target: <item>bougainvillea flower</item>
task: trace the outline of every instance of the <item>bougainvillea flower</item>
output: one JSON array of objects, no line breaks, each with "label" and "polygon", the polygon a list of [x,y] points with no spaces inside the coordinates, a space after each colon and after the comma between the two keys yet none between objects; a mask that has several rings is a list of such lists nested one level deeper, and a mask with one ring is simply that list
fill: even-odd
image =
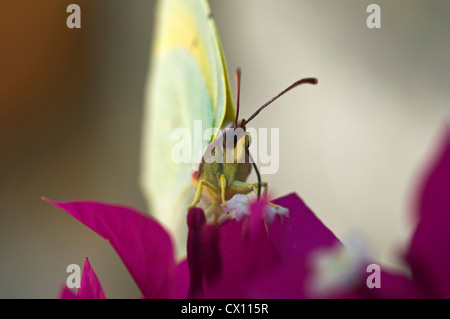
[{"label": "bougainvillea flower", "polygon": [[219,225],[206,224],[202,210],[196,209],[190,211],[188,217],[189,231],[187,260],[176,263],[173,248],[169,234],[151,217],[126,207],[94,202],[61,202],[47,201],[61,208],[109,241],[121,258],[145,298],[177,298],[196,297],[210,298],[241,297],[251,298],[256,297],[290,297],[294,298],[303,296],[302,289],[299,284],[303,285],[307,267],[306,256],[317,248],[331,246],[338,243],[337,239],[310,210],[296,194],[291,194],[273,202],[289,210],[290,218],[276,219],[270,224],[263,218],[265,205],[262,201],[251,204],[250,208],[251,214],[240,221],[233,219]]},{"label": "bougainvillea flower", "polygon": [[65,285],[62,288],[60,295],[61,299],[105,299],[105,295],[102,287],[96,275],[89,262],[88,258],[86,258],[84,264],[80,283],[80,287],[76,294]]},{"label": "bougainvillea flower", "polygon": [[[50,202],[61,208],[109,241],[121,258],[145,298],[295,298],[318,297],[311,292],[311,280],[321,269],[312,261],[319,251],[340,252],[349,252],[309,209],[295,193],[272,201],[289,211],[289,218],[276,215],[272,222],[267,221],[267,204],[263,201],[249,203],[249,214],[242,214],[241,220],[231,219],[219,225],[207,224],[203,210],[196,208],[191,209],[187,216],[189,231],[187,242],[187,259],[176,263],[170,235],[152,218],[127,207],[91,202]],[[450,130],[447,128],[442,149],[423,182],[418,200],[417,226],[404,259],[411,271],[411,276],[381,270],[381,288],[369,288],[366,279],[368,275],[364,265],[373,262],[366,256],[362,259],[352,257],[358,267],[342,267],[342,263],[328,262],[324,265],[337,265],[346,272],[345,276],[352,285],[342,286],[337,290],[322,291],[321,297],[356,298],[450,298],[450,220]],[[87,261],[82,278],[82,287],[76,297],[81,298],[104,297],[100,284]],[[337,276],[323,276],[318,279],[326,280]],[[63,296],[75,296],[66,291]]]}]

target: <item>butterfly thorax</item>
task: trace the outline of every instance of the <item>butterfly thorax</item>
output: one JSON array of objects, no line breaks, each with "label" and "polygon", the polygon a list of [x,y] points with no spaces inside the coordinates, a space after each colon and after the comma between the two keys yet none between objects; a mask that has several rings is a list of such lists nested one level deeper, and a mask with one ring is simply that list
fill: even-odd
[{"label": "butterfly thorax", "polygon": [[252,167],[248,150],[249,144],[249,134],[245,131],[245,127],[239,127],[235,128],[230,124],[221,129],[215,138],[207,147],[203,155],[202,160],[198,172],[193,175],[193,183],[196,188],[201,180],[209,187],[203,187],[202,194],[201,206],[207,210],[220,213],[222,201],[222,180],[224,175],[225,183],[225,200],[229,200],[233,196],[238,193],[248,194],[252,189],[247,189],[243,190],[242,187],[235,187],[240,183],[246,182]]}]

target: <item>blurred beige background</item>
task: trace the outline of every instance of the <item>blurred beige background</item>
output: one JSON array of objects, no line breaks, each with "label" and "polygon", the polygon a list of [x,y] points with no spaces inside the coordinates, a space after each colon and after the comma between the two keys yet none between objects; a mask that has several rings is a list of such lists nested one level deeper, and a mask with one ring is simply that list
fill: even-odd
[{"label": "blurred beige background", "polygon": [[[445,120],[449,121],[450,45],[450,3],[443,1],[301,1],[235,0],[210,2],[223,44],[234,92],[234,71],[239,65],[243,71],[241,94],[242,116],[247,117],[259,106],[298,78],[312,75],[319,79],[319,86],[299,88],[285,96],[254,120],[255,127],[280,128],[280,168],[278,174],[265,177],[276,197],[296,191],[329,228],[342,239],[355,232],[361,234],[382,266],[400,268],[399,255],[405,247],[412,227],[409,217],[415,182],[434,145]],[[147,74],[154,2],[145,0],[62,1],[58,0],[14,1],[0,0],[0,255],[0,298],[54,298],[67,277],[66,266],[72,263],[82,264],[87,255],[104,286],[107,297],[124,298],[141,296],[131,278],[108,243],[64,213],[40,200],[41,195],[56,200],[88,199],[131,205],[145,212],[146,204],[138,187],[143,91]],[[66,6],[71,3],[79,4],[82,11],[82,29],[69,31],[66,26]],[[381,6],[381,29],[368,29],[366,7],[373,2]]]}]

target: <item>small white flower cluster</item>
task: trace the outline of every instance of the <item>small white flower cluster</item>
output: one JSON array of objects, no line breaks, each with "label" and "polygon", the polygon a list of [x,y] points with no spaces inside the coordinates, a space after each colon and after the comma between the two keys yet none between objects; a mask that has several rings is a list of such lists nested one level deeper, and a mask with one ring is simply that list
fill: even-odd
[{"label": "small white flower cluster", "polygon": [[[230,200],[226,201],[225,205],[220,205],[226,214],[235,211],[235,217],[237,221],[241,220],[246,216],[250,215],[249,202],[250,201],[247,195],[241,194],[235,194]],[[265,207],[264,216],[266,220],[269,224],[273,222],[276,215],[284,216],[289,217],[289,211],[287,208],[268,202]]]},{"label": "small white flower cluster", "polygon": [[344,244],[335,247],[316,250],[312,255],[310,260],[315,272],[310,278],[309,286],[310,292],[316,296],[320,297],[324,296],[328,293],[333,293],[337,291],[342,291],[349,290],[357,285],[361,279],[354,274],[359,274],[361,269],[365,269],[365,265],[370,258],[370,249],[364,239],[356,234],[353,234],[347,238]]}]

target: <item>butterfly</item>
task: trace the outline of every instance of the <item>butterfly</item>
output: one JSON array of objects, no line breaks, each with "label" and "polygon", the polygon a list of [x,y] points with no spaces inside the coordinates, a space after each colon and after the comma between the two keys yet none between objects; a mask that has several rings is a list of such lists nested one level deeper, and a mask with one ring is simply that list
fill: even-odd
[{"label": "butterfly", "polygon": [[[153,49],[146,89],[146,102],[144,112],[142,167],[141,183],[144,194],[150,201],[151,213],[165,225],[174,235],[178,252],[181,256],[186,250],[185,243],[187,236],[186,215],[189,207],[198,206],[203,207],[211,222],[217,222],[223,214],[228,201],[236,194],[247,194],[255,190],[259,200],[263,188],[267,191],[267,183],[263,182],[249,151],[250,139],[246,126],[259,112],[286,92],[303,83],[316,84],[318,79],[307,78],[297,81],[263,105],[247,120],[239,119],[240,69],[236,71],[237,94],[236,109],[234,108],[224,55],[212,14],[206,0],[163,0],[157,3]],[[246,183],[253,167],[258,179],[256,183]],[[188,133],[181,146],[176,135],[181,132]],[[179,153],[186,150],[191,151],[188,156],[183,155],[183,162],[176,158]],[[198,131],[197,123],[210,130],[197,134],[189,134]]]}]

